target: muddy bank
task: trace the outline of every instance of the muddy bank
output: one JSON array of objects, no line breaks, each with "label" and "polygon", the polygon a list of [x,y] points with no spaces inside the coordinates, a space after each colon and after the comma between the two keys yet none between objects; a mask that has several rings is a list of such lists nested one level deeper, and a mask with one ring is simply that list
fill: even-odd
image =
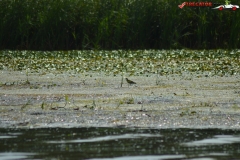
[{"label": "muddy bank", "polygon": [[14,71],[1,71],[0,84],[0,126],[8,128],[37,128],[60,127],[85,127],[89,126],[108,127],[140,127],[163,128],[183,128],[187,127],[194,128],[240,128],[240,100],[239,75],[219,77],[221,76],[209,76],[209,74],[199,74],[185,73],[181,75],[158,76],[154,75],[132,76],[125,76],[137,83],[137,85],[129,86],[124,79],[122,88],[121,85],[122,76],[106,76],[102,74],[87,73],[83,74],[57,73],[31,73],[27,77],[25,73]]}]

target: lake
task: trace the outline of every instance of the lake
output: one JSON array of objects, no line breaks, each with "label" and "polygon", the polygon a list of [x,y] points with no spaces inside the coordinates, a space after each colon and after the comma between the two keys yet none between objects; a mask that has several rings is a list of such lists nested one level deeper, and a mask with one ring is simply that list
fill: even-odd
[{"label": "lake", "polygon": [[218,159],[240,159],[240,130],[208,129],[157,129],[135,128],[101,128],[91,127],[89,128],[50,128],[28,129],[0,129],[0,160],[5,159],[9,160],[18,159],[122,159],[138,159],[142,160],[155,159],[207,159],[211,160]]}]

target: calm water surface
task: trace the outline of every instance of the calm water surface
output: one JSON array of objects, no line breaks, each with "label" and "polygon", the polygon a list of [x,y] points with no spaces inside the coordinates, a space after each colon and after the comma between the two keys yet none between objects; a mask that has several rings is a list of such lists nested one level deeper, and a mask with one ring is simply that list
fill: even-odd
[{"label": "calm water surface", "polygon": [[13,159],[122,159],[126,160],[133,159],[147,160],[156,159],[206,159],[210,160],[219,159],[240,159],[240,130],[203,129],[149,129],[109,128],[77,128],[71,129],[55,128],[53,129],[0,129],[0,160],[4,159],[8,160]]}]

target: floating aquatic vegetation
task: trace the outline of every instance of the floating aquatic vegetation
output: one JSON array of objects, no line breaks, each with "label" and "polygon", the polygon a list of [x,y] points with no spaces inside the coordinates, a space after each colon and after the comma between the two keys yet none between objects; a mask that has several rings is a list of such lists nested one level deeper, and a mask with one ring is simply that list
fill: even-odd
[{"label": "floating aquatic vegetation", "polygon": [[126,50],[100,51],[87,50],[75,51],[76,50],[70,51],[0,51],[0,70],[26,71],[26,73],[35,72],[50,72],[54,71],[59,72],[67,71],[76,73],[95,72],[101,72],[107,75],[120,75],[123,73],[127,73],[131,75],[156,74],[164,75],[175,74],[181,74],[184,72],[208,72],[212,74],[227,75],[227,74],[232,75],[238,73],[240,69],[240,63],[239,59],[240,55],[240,50],[217,50],[147,50],[125,51]]}]

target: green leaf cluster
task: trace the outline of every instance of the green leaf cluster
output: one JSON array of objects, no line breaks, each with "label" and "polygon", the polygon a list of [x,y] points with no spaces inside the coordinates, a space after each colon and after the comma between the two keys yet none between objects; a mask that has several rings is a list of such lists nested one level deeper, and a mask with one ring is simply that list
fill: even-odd
[{"label": "green leaf cluster", "polygon": [[239,59],[240,55],[240,50],[186,50],[181,50],[128,50],[119,50],[105,51],[107,50],[97,51],[90,50],[72,51],[0,51],[0,70],[28,71],[28,73],[33,72],[58,72],[89,73],[93,72],[100,73],[98,72],[104,73],[107,75],[121,75],[126,72],[130,75],[148,75],[157,74],[162,75],[177,74],[181,74],[185,72],[195,72],[202,73],[207,72],[212,75],[231,75],[239,73],[240,69],[240,63]]}]

